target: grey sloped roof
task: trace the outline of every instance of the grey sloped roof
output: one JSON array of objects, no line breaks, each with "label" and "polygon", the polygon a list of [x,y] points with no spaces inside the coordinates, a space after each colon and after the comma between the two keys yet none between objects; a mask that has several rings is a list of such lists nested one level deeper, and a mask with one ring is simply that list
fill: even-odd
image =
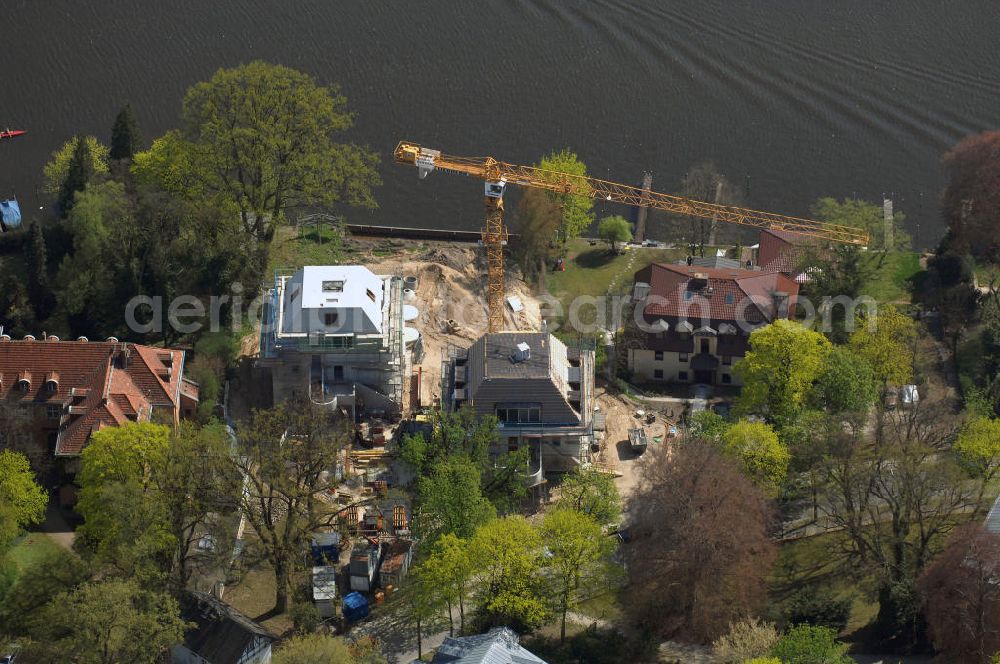
[{"label": "grey sloped roof", "polygon": [[548,664],[519,645],[519,639],[516,633],[507,628],[495,628],[488,633],[473,636],[447,638],[437,651],[432,661],[436,664]]},{"label": "grey sloped roof", "polygon": [[258,637],[273,641],[277,638],[263,627],[224,602],[206,593],[195,591],[188,591],[181,598],[180,605],[182,618],[195,624],[194,628],[185,634],[185,644],[187,648],[212,664],[237,664],[247,649]]},{"label": "grey sloped roof", "polygon": [[[519,332],[496,332],[482,335],[467,351],[468,377],[467,390],[473,405],[480,414],[492,414],[499,403],[540,403],[542,407],[542,424],[579,424],[583,418],[570,404],[567,396],[570,359],[578,358],[559,339],[547,333]],[[527,344],[530,349],[530,358],[516,362],[513,358],[519,343]],[[592,384],[592,369],[588,367],[587,384]]]},{"label": "grey sloped roof", "polygon": [[985,523],[985,528],[988,532],[997,534],[1000,533],[1000,497],[998,497],[989,511]]}]

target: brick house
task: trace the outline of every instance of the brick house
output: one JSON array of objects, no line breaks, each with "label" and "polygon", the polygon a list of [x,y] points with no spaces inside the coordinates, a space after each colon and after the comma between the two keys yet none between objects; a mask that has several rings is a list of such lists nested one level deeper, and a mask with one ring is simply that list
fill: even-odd
[{"label": "brick house", "polygon": [[635,273],[633,298],[641,309],[637,316],[643,323],[639,336],[641,343],[628,351],[628,365],[633,374],[643,380],[653,382],[721,384],[737,386],[741,383],[732,370],[734,363],[745,355],[751,330],[777,319],[792,317],[799,286],[793,279],[779,272],[666,264],[653,264]]},{"label": "brick house", "polygon": [[796,233],[767,229],[761,229],[759,235],[759,244],[756,263],[763,272],[779,272],[801,283],[808,281],[809,277],[798,269],[800,263],[807,253],[821,251],[820,242],[817,238]]},{"label": "brick house", "polygon": [[71,480],[79,468],[79,456],[94,431],[128,422],[153,421],[176,424],[181,418],[195,414],[199,398],[199,386],[184,377],[185,351],[120,342],[114,338],[93,342],[81,338],[76,341],[62,341],[52,335],[39,341],[29,335],[20,341],[3,334],[0,339],[0,414],[7,422],[0,429],[0,437],[11,438],[0,443],[23,451],[47,483]]}]

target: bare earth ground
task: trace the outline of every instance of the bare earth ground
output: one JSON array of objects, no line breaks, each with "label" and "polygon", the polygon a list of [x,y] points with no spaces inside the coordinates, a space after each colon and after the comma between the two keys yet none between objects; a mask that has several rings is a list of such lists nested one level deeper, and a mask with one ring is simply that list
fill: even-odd
[{"label": "bare earth ground", "polygon": [[[421,254],[374,258],[365,265],[378,274],[395,274],[418,277],[415,301],[405,302],[417,307],[419,314],[417,320],[405,324],[420,331],[424,350],[423,360],[411,369],[416,373],[419,365],[421,376],[420,399],[421,405],[431,405],[440,396],[441,362],[449,345],[466,348],[486,331],[486,265],[482,254],[475,246],[455,243],[440,243]],[[506,294],[520,297],[525,309],[517,315],[505,306],[509,329],[536,331],[541,323],[539,303],[515,270],[508,265]],[[448,333],[448,319],[456,320],[461,326],[455,333]]]}]

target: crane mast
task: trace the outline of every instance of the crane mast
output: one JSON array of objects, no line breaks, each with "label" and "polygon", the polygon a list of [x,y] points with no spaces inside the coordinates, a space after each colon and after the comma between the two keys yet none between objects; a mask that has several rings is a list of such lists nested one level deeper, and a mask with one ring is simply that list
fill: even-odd
[{"label": "crane mast", "polygon": [[482,238],[488,257],[488,278],[489,332],[503,330],[504,271],[503,250],[507,240],[507,233],[503,223],[503,191],[508,184],[538,188],[561,194],[569,194],[683,215],[692,216],[765,229],[785,231],[829,241],[866,246],[869,236],[858,228],[745,208],[718,204],[652,191],[648,188],[622,184],[581,175],[574,175],[500,161],[490,157],[465,157],[450,155],[409,142],[399,142],[394,154],[395,162],[416,166],[420,178],[437,169],[473,176],[485,180],[486,221],[482,231]]}]

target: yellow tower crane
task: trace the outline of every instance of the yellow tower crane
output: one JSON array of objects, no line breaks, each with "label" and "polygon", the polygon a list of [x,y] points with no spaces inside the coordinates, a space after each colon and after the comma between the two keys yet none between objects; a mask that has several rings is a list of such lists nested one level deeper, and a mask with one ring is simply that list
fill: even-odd
[{"label": "yellow tower crane", "polygon": [[784,231],[835,242],[867,246],[868,234],[858,228],[733,206],[710,203],[585,176],[569,174],[499,161],[491,157],[466,157],[450,155],[403,140],[394,151],[394,159],[398,163],[416,166],[420,178],[437,169],[470,175],[485,181],[486,220],[482,232],[482,240],[487,252],[488,266],[487,298],[489,315],[488,328],[490,332],[502,331],[504,324],[504,247],[507,241],[507,232],[503,222],[503,192],[508,184],[539,188],[561,194],[570,194],[635,206],[766,229]]}]

